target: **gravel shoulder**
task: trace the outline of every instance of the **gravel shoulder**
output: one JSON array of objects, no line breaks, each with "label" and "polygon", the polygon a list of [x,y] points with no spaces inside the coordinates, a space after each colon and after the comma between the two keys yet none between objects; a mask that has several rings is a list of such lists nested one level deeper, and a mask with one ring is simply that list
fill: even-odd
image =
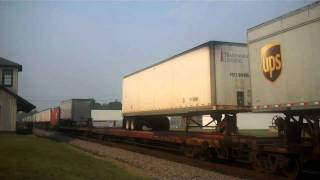
[{"label": "gravel shoulder", "polygon": [[235,177],[234,177],[215,172],[194,167],[188,165],[170,161],[163,159],[158,158],[147,155],[129,151],[122,149],[112,147],[103,145],[93,142],[77,139],[70,138],[56,134],[56,133],[39,130],[33,132],[37,135],[44,136],[56,139],[57,138],[66,142],[73,146],[73,147],[90,154],[98,158],[103,158],[114,161],[129,171],[145,177],[148,179],[157,179],[161,180],[174,179],[226,179],[240,179]]},{"label": "gravel shoulder", "polygon": [[94,154],[93,152],[89,152],[84,150],[81,148],[77,147],[73,145],[71,145],[71,148],[80,153],[82,153],[86,155],[91,156],[97,159],[107,160],[110,161],[116,165],[124,169],[130,173],[134,174],[140,177],[145,177],[145,179],[153,179],[150,177],[146,176],[145,171],[144,173],[143,169],[137,168],[128,164],[124,162],[119,161],[109,157],[98,155]]}]

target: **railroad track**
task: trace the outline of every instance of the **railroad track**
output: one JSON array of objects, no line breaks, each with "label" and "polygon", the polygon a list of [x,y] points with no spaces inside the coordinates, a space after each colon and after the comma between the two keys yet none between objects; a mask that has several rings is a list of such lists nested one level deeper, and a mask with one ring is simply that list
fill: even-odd
[{"label": "railroad track", "polygon": [[[142,142],[137,142],[133,140],[122,140],[115,138],[105,138],[105,136],[99,136],[91,134],[85,134],[63,133],[58,133],[64,137],[61,139],[69,139],[66,141],[73,139],[80,139],[86,141],[97,143],[103,145],[108,146],[142,154],[175,162],[180,163],[199,168],[212,171],[231,176],[249,179],[272,179],[274,180],[289,179],[282,176],[274,175],[270,174],[262,173],[255,171],[247,164],[233,161],[221,160],[212,160],[208,161],[204,160],[194,159],[182,155],[182,149],[176,148],[168,148],[161,146],[153,144],[153,145]],[[299,179],[311,178],[314,179],[320,176],[317,174],[307,173],[303,173]],[[56,135],[54,132],[45,130],[39,130],[42,131],[51,132]],[[51,135],[50,134],[50,138],[56,139],[57,138]]]},{"label": "railroad track", "polygon": [[129,151],[147,155],[171,161],[179,163],[187,164],[187,165],[224,174],[236,177],[248,179],[252,179],[271,180],[269,179],[278,180],[283,180],[288,178],[280,176],[261,173],[255,171],[247,164],[237,162],[233,162],[225,160],[209,161],[197,159],[194,159],[181,155],[181,149],[165,148],[162,146],[152,145],[140,142],[128,141],[121,141],[117,139],[102,139],[95,137],[86,136],[80,135],[82,136],[71,134],[64,134],[70,137],[92,142],[98,143],[104,145]]}]

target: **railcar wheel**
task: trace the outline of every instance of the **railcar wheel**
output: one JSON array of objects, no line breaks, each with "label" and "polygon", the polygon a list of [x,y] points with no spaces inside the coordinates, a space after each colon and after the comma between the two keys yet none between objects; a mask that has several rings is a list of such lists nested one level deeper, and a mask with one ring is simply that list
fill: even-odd
[{"label": "railcar wheel", "polygon": [[294,179],[299,175],[300,171],[300,165],[298,160],[294,159],[287,159],[287,162],[283,164],[283,165],[280,170],[281,170],[282,174],[291,179]]},{"label": "railcar wheel", "polygon": [[186,157],[193,158],[195,157],[194,148],[189,146],[186,146],[186,144],[183,148],[184,154]]},{"label": "railcar wheel", "polygon": [[200,160],[204,161],[210,159],[209,146],[207,142],[204,142],[199,148],[199,153],[197,154],[197,158]]},{"label": "railcar wheel", "polygon": [[208,157],[206,153],[205,153],[201,147],[195,146],[184,146],[184,154],[187,158],[188,157],[195,159],[201,160],[203,161],[209,159],[206,157]]},{"label": "railcar wheel", "polygon": [[263,163],[258,157],[258,153],[254,152],[252,152],[250,156],[251,156],[251,166],[255,171],[260,172],[264,172],[265,170]]},{"label": "railcar wheel", "polygon": [[219,159],[228,160],[230,157],[229,149],[225,147],[220,147],[222,148],[215,148],[215,149],[217,156]]},{"label": "railcar wheel", "polygon": [[254,163],[253,161],[251,165],[254,170],[258,172],[264,172],[264,169],[262,163],[259,161],[255,161]]},{"label": "railcar wheel", "polygon": [[268,159],[267,163],[268,167],[268,172],[271,173],[276,173],[278,170],[279,165],[278,162],[278,157],[271,154],[269,156],[268,154]]}]

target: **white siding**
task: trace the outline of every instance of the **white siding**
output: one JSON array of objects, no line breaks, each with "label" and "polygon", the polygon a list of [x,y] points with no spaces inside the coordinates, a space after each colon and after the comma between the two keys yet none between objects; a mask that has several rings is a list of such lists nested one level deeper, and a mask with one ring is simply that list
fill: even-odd
[{"label": "white siding", "polygon": [[16,129],[16,111],[17,113],[16,99],[12,96],[8,94],[2,90],[0,90],[0,103],[1,109],[0,116],[0,131],[15,131]]},{"label": "white siding", "polygon": [[[10,95],[6,92],[0,89],[0,104],[1,108],[0,117],[0,131],[15,131],[16,129],[16,115],[17,111],[16,98]],[[7,88],[15,93],[17,93],[18,89],[18,70],[13,68],[0,68],[0,84],[2,84],[2,70],[5,69],[12,69],[13,71],[13,86],[11,87],[7,87]]]}]

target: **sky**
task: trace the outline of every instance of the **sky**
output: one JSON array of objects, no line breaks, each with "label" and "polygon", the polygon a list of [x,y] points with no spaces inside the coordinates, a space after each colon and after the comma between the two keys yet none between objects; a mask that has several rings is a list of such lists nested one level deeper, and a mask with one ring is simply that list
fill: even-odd
[{"label": "sky", "polygon": [[123,76],[198,45],[211,40],[238,42],[246,42],[246,33],[247,29],[288,12],[306,5],[313,1],[260,1],[123,1],[119,2],[113,1],[88,2],[82,1],[34,1],[14,2],[0,1],[0,56],[23,65],[23,70],[19,75],[19,95],[36,105],[38,110],[57,106],[61,100],[73,98],[94,98],[102,104],[116,99],[121,100],[121,88]]}]

